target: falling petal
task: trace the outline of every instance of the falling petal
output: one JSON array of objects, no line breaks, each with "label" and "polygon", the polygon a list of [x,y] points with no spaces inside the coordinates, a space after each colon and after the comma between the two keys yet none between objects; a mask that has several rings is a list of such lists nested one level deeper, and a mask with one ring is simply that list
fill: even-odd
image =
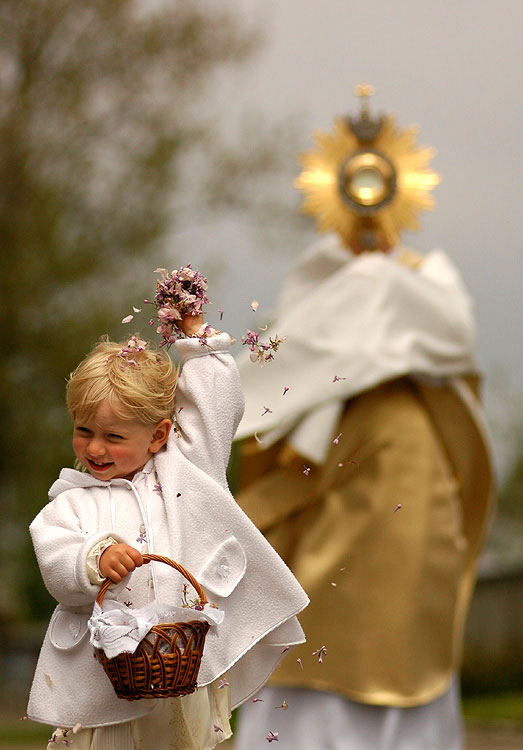
[{"label": "falling petal", "polygon": [[223,318],[224,311],[223,309],[219,309],[218,312],[220,315],[220,320],[224,319]]},{"label": "falling petal", "polygon": [[280,706],[274,707],[277,709],[287,710],[288,708],[288,704],[284,698]]},{"label": "falling petal", "polygon": [[400,502],[396,507],[393,512],[397,512],[398,510],[402,508],[402,504]]},{"label": "falling petal", "polygon": [[351,464],[357,466],[359,466],[358,462],[357,462],[353,460],[350,460],[344,463],[338,463],[338,467],[342,467]]},{"label": "falling petal", "polygon": [[263,699],[252,698],[252,703],[263,702]]},{"label": "falling petal", "polygon": [[77,723],[73,728],[72,730],[73,734],[76,734],[82,727],[83,726],[79,723]]},{"label": "falling petal", "polygon": [[128,323],[132,321],[134,317],[133,315],[129,315],[125,317],[124,317],[121,322],[124,324]]},{"label": "falling petal", "polygon": [[303,670],[303,666],[301,658],[297,658],[297,660],[296,660],[302,670]]},{"label": "falling petal", "polygon": [[214,731],[217,732],[223,732],[223,729],[217,725],[215,723],[214,726]]},{"label": "falling petal", "polygon": [[273,413],[271,409],[268,407],[264,406],[264,411],[261,416],[263,416],[268,413]]},{"label": "falling petal", "polygon": [[19,718],[20,721],[24,721],[27,720],[28,717],[26,715]]},{"label": "falling petal", "polygon": [[335,587],[338,585],[334,582],[331,582],[331,586]]},{"label": "falling petal", "polygon": [[312,651],[312,655],[318,655],[318,661],[320,664],[323,663],[323,658],[327,653],[327,649],[325,645],[322,645],[320,648],[313,652]]},{"label": "falling petal", "polygon": [[276,731],[269,731],[269,732],[266,738],[267,739],[269,743],[273,741],[279,741],[278,732]]},{"label": "falling petal", "polygon": [[305,476],[309,476],[311,469],[311,467],[308,467],[304,465],[303,468],[303,473]]},{"label": "falling petal", "polygon": [[290,650],[290,646],[287,646],[281,651],[281,655],[285,653]]},{"label": "falling petal", "polygon": [[49,674],[45,673],[44,672],[44,677],[47,684],[50,688],[53,684],[53,682]]},{"label": "falling petal", "polygon": [[261,444],[263,443],[263,440],[259,437],[257,432],[255,432],[254,435],[255,438],[258,443]]},{"label": "falling petal", "polygon": [[259,302],[257,300],[253,300],[251,303],[251,309],[254,311],[252,312],[256,312],[259,306]]},{"label": "falling petal", "polygon": [[133,311],[134,313],[138,313],[142,311],[142,309],[140,308],[136,308],[138,307],[133,306]]},{"label": "falling petal", "polygon": [[289,387],[285,386],[283,392],[282,396],[283,395],[284,397],[289,390]]},{"label": "falling petal", "polygon": [[338,570],[343,571],[347,570],[346,569],[346,567],[342,567]]},{"label": "falling petal", "polygon": [[221,679],[218,686],[218,689],[221,689],[230,685],[230,683],[225,679]]},{"label": "falling petal", "polygon": [[335,374],[333,379],[332,382],[334,383],[343,380],[348,379],[345,377],[339,376]]},{"label": "falling petal", "polygon": [[339,438],[341,437],[342,433],[340,433],[335,439],[334,437],[333,444],[338,445],[339,443]]},{"label": "falling petal", "polygon": [[257,329],[261,331],[264,332],[268,329],[268,325],[267,324],[263,326],[261,326]]}]

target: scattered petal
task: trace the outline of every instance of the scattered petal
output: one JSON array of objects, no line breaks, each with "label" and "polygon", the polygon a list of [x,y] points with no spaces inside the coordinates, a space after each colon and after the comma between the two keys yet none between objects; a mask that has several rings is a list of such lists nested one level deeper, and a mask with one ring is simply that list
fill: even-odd
[{"label": "scattered petal", "polygon": [[79,723],[77,723],[73,728],[72,730],[73,734],[76,734],[82,727],[83,726]]},{"label": "scattered petal", "polygon": [[285,710],[289,709],[288,708],[288,704],[285,699],[283,699],[281,705],[280,705],[274,708]]},{"label": "scattered petal", "polygon": [[266,325],[265,325],[258,327],[258,331],[259,330],[263,332],[267,331],[268,327],[267,323]]},{"label": "scattered petal", "polygon": [[331,586],[335,587],[338,585],[334,582],[331,582]]},{"label": "scattered petal", "polygon": [[264,407],[264,411],[261,416],[263,416],[268,413],[273,413],[271,409],[265,406]]},{"label": "scattered petal", "polygon": [[303,473],[305,476],[309,476],[311,469],[311,467],[308,467],[304,465],[303,468]]},{"label": "scattered petal", "polygon": [[225,679],[221,679],[218,686],[218,689],[221,689],[230,685],[230,683]]},{"label": "scattered petal", "polygon": [[133,311],[134,313],[138,313],[142,311],[142,309],[140,308],[136,308],[138,307],[133,306]]},{"label": "scattered petal", "polygon": [[338,570],[343,571],[347,570],[346,569],[346,567],[342,567]]},{"label": "scattered petal", "polygon": [[259,437],[257,431],[256,433],[255,431],[254,436],[256,440],[259,444],[262,444],[263,442],[262,438]]},{"label": "scattered petal", "polygon": [[284,397],[289,390],[289,387],[285,386],[283,392],[282,396],[283,395]]},{"label": "scattered petal", "polygon": [[132,321],[134,317],[132,314],[130,315],[128,315],[121,320],[122,324],[126,324]]},{"label": "scattered petal", "polygon": [[301,658],[297,658],[296,660],[302,670],[303,670],[303,666]]},{"label": "scattered petal", "polygon": [[45,673],[44,672],[44,677],[47,684],[50,688],[53,684],[53,682],[49,674]]},{"label": "scattered petal", "polygon": [[341,437],[342,433],[340,433],[337,437],[333,439],[333,444],[338,445],[339,443],[339,438]]},{"label": "scattered petal", "polygon": [[334,383],[343,380],[347,379],[346,377],[340,376],[339,376],[335,374],[333,379],[332,382]]},{"label": "scattered petal", "polygon": [[220,322],[223,318],[224,311],[223,309],[219,309],[218,312],[220,315]]},{"label": "scattered petal", "polygon": [[19,718],[20,721],[24,721],[27,720],[28,717],[25,715]]},{"label": "scattered petal", "polygon": [[250,359],[254,362],[259,362],[260,366],[263,366],[274,359],[274,353],[278,351],[280,344],[284,342],[287,337],[279,337],[278,335],[269,338],[269,343],[263,343],[260,339],[259,334],[250,328],[242,338],[242,345],[247,345],[251,352]]},{"label": "scattered petal", "polygon": [[263,699],[261,699],[253,698],[251,702],[253,703],[262,702],[263,702]]},{"label": "scattered petal", "polygon": [[285,653],[290,650],[290,646],[287,646],[281,651],[281,655]]},{"label": "scattered petal", "polygon": [[253,300],[251,303],[251,309],[254,311],[252,312],[256,312],[259,306],[259,302],[257,300]]},{"label": "scattered petal", "polygon": [[396,507],[393,512],[396,512],[402,508],[402,504],[400,502]]},{"label": "scattered petal", "polygon": [[327,655],[327,650],[325,646],[323,644],[320,648],[313,652],[312,651],[312,655],[318,655],[318,661],[320,664],[323,663],[323,657]]},{"label": "scattered petal", "polygon": [[269,743],[273,741],[279,741],[278,733],[276,730],[275,732],[271,731],[270,730],[266,738]]},{"label": "scattered petal", "polygon": [[223,732],[223,729],[217,725],[215,723],[213,726],[215,732]]}]

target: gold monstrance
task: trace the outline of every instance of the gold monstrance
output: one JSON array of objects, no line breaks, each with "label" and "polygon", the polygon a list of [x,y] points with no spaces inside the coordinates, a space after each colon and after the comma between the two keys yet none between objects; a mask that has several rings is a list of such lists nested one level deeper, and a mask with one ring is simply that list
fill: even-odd
[{"label": "gold monstrance", "polygon": [[397,245],[402,229],[419,229],[418,213],[435,208],[430,192],[439,182],[439,176],[428,167],[435,153],[433,148],[421,148],[416,145],[417,127],[399,130],[392,115],[383,115],[372,118],[369,112],[368,99],[374,92],[373,86],[362,84],[355,89],[362,105],[359,118],[338,117],[332,132],[317,132],[314,137],[318,148],[300,157],[304,168],[294,185],[304,192],[302,211],[315,217],[320,232],[336,231],[344,243],[357,252],[366,249],[386,249]]}]

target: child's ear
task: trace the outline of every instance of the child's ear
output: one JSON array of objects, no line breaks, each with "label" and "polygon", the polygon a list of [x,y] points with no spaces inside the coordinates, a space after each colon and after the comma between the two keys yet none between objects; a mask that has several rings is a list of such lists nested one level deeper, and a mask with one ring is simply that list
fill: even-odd
[{"label": "child's ear", "polygon": [[156,424],[153,432],[149,449],[151,453],[155,453],[159,451],[162,446],[167,442],[172,426],[172,422],[170,419],[164,418]]}]

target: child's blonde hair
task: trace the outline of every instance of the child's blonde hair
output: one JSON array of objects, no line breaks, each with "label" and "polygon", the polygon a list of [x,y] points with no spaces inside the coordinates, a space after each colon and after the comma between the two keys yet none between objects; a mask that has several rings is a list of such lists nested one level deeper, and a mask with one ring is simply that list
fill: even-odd
[{"label": "child's blonde hair", "polygon": [[155,424],[165,418],[174,420],[175,394],[178,370],[167,353],[148,348],[147,344],[135,336],[125,342],[114,342],[104,337],[69,376],[66,389],[66,400],[69,413],[73,420],[87,418],[93,414],[103,400],[107,399],[115,414],[123,419],[136,419],[145,424]]}]

